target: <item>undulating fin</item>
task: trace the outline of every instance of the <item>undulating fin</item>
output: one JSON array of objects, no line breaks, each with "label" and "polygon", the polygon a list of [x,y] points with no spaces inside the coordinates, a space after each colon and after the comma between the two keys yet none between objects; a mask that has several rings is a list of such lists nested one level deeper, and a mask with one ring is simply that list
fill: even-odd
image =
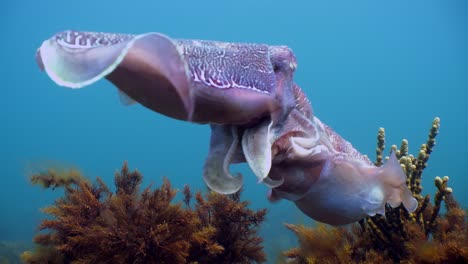
[{"label": "undulating fin", "polygon": [[239,144],[239,134],[237,126],[224,125],[226,126],[218,125],[211,125],[212,130],[209,153],[204,166],[203,178],[207,186],[214,191],[223,194],[230,194],[235,193],[240,190],[243,184],[242,175],[234,176],[229,172],[229,165],[239,159],[236,157]]},{"label": "undulating fin", "polygon": [[147,33],[149,34],[139,35],[135,38],[134,42],[119,66],[106,77],[116,86],[123,91],[133,99],[149,109],[176,119],[192,121],[195,103],[192,93],[187,65],[175,42],[171,39],[159,33]]},{"label": "undulating fin", "polygon": [[191,120],[194,106],[191,96],[187,65],[184,61],[181,53],[173,40],[159,33],[150,33],[138,35],[86,32],[66,31],[57,34],[43,43],[37,52],[36,57],[39,67],[47,72],[50,78],[59,85],[71,88],[80,88],[91,84],[103,78],[109,79],[118,89],[123,91],[134,100],[155,111],[170,117],[183,120]]},{"label": "undulating fin", "polygon": [[386,203],[393,207],[398,207],[401,203],[405,207],[408,212],[412,212],[416,210],[418,203],[414,197],[406,184],[406,180],[407,178],[394,152],[392,152],[388,161],[380,168],[378,176],[383,183]]},{"label": "undulating fin", "polygon": [[137,103],[136,101],[131,98],[124,92],[118,89],[119,97],[121,103],[126,106],[129,106]]},{"label": "undulating fin", "polygon": [[38,64],[41,69],[45,70],[49,77],[59,85],[71,88],[81,88],[95,82],[104,77],[115,69],[123,59],[135,39],[135,35],[85,32],[80,32],[69,30],[57,34],[42,43],[36,54],[36,59]]}]

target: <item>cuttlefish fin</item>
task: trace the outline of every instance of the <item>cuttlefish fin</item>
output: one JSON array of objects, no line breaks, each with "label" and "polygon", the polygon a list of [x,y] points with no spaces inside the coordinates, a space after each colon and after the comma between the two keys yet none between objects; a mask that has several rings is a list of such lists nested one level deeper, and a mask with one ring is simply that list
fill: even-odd
[{"label": "cuttlefish fin", "polygon": [[71,88],[82,88],[104,78],[108,79],[119,89],[125,92],[130,98],[155,111],[170,117],[183,120],[192,120],[194,105],[189,83],[188,68],[180,51],[175,42],[168,37],[158,33],[150,33],[138,35],[86,32],[64,31],[43,42],[36,54],[36,60],[40,68],[46,71],[50,78],[59,85]]},{"label": "cuttlefish fin", "polygon": [[[58,34],[42,43],[36,54],[36,60],[40,68],[46,71],[50,78],[59,85],[71,88],[81,88],[91,84],[101,79],[114,70],[120,64],[135,40],[135,36],[123,34],[114,34],[114,43],[110,45],[87,45],[87,42],[91,40],[91,35],[88,41],[88,32],[82,32],[66,31]],[[84,40],[85,43],[81,43],[79,39]]]},{"label": "cuttlefish fin", "polygon": [[389,204],[392,208],[398,207],[401,203],[405,207],[408,212],[412,212],[416,210],[418,204],[417,200],[413,197],[412,193],[406,184],[406,175],[401,166],[394,152],[392,152],[389,159],[383,166],[379,168],[378,177],[381,182],[383,182],[385,199],[385,202]]},{"label": "cuttlefish fin", "polygon": [[241,189],[243,182],[242,175],[234,176],[229,172],[229,165],[236,161],[236,154],[239,144],[239,135],[238,128],[234,126],[230,126],[212,125],[212,131],[209,154],[205,162],[203,176],[203,178],[207,186],[212,190],[218,193],[225,194],[231,194],[235,193]]}]

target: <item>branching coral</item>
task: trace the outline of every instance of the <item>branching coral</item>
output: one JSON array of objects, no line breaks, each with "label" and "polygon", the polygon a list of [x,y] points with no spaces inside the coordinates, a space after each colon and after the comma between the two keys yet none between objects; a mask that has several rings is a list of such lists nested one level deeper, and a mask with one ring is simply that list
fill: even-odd
[{"label": "branching coral", "polygon": [[53,218],[43,220],[39,228],[50,232],[37,235],[34,240],[39,245],[36,250],[23,253],[22,258],[27,263],[245,263],[266,261],[261,245],[262,239],[257,235],[258,227],[264,220],[265,210],[254,211],[247,208],[248,203],[217,194],[208,194],[206,200],[201,193],[196,193],[196,202],[193,209],[189,206],[193,196],[188,186],[184,190],[186,208],[179,203],[172,203],[176,193],[167,179],[159,188],[153,190],[149,187],[142,191],[138,190],[142,181],[142,175],[137,171],[130,172],[126,163],[120,172],[116,173],[114,181],[117,190],[113,194],[99,177],[94,185],[76,171],[65,172],[59,175],[52,170],[31,177],[31,182],[47,187],[65,187],[65,196],[57,200],[53,205],[42,210]]},{"label": "branching coral", "polygon": [[[421,146],[417,157],[408,154],[408,140],[403,140],[399,149],[394,145],[390,148],[394,151],[407,175],[407,184],[419,204],[415,212],[409,213],[401,206],[394,209],[387,205],[385,216],[378,215],[370,217],[348,227],[332,228],[320,225],[316,228],[292,225],[285,226],[294,232],[299,239],[300,247],[292,249],[284,253],[290,263],[468,263],[468,223],[466,219],[466,212],[462,210],[453,197],[452,190],[448,185],[448,177],[435,177],[435,183],[437,190],[432,204],[429,195],[422,196],[421,178],[433,149],[440,124],[439,118],[434,118],[427,142]],[[383,163],[383,153],[385,146],[385,132],[382,127],[378,132],[376,153],[377,157],[375,164],[380,167]],[[447,213],[441,215],[439,211],[444,200]]]}]

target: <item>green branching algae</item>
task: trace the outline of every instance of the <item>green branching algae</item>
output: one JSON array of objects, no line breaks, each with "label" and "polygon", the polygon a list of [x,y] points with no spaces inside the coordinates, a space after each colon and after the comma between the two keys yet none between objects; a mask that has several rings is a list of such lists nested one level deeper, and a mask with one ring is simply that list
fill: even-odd
[{"label": "green branching algae", "polygon": [[[436,117],[432,123],[427,142],[421,146],[417,156],[408,154],[408,140],[403,140],[399,149],[394,144],[391,148],[395,153],[407,175],[407,184],[419,204],[415,212],[409,213],[401,206],[396,208],[386,207],[386,216],[378,215],[364,219],[357,223],[347,227],[333,228],[321,225],[315,228],[288,224],[285,226],[297,235],[300,246],[289,250],[284,253],[287,263],[468,263],[468,223],[465,210],[461,209],[452,194],[452,189],[448,186],[449,176],[435,178],[436,193],[432,202],[429,194],[423,197],[421,181],[423,172],[435,145],[435,140],[439,131],[440,119]],[[378,133],[377,139],[376,160],[375,164],[380,167],[383,163],[383,155],[385,147],[385,132],[382,127]],[[440,211],[443,201],[447,212],[442,215]]]}]

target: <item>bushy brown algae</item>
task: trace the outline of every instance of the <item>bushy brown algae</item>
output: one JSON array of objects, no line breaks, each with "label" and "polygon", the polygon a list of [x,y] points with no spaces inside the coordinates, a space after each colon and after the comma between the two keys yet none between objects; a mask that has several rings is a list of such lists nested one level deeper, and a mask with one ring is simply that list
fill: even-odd
[{"label": "bushy brown algae", "polygon": [[[434,118],[427,142],[421,146],[417,157],[408,154],[408,140],[403,140],[399,149],[394,144],[390,149],[394,151],[407,175],[407,184],[419,204],[415,212],[409,213],[401,206],[396,208],[386,207],[386,217],[378,215],[364,219],[358,223],[345,227],[334,228],[321,224],[314,228],[298,225],[285,224],[287,228],[291,230],[297,235],[299,242],[299,247],[288,250],[284,254],[286,263],[412,263],[468,263],[468,224],[466,211],[460,208],[453,195],[452,190],[448,185],[449,176],[435,178],[435,185],[437,189],[432,203],[429,195],[422,196],[421,178],[435,143],[435,139],[439,131],[440,119]],[[385,145],[385,132],[382,127],[378,132],[376,153],[377,157],[375,164],[380,167],[383,163],[383,156]],[[442,215],[440,211],[442,202],[445,203],[446,213]]]},{"label": "bushy brown algae", "polygon": [[195,203],[191,205],[193,195],[188,186],[184,188],[184,204],[172,202],[177,192],[166,178],[162,185],[154,190],[149,187],[139,191],[143,176],[137,171],[130,172],[125,162],[123,167],[115,176],[116,191],[112,193],[102,180],[98,178],[94,184],[75,171],[57,173],[52,170],[32,176],[30,181],[48,188],[65,187],[65,194],[52,205],[42,210],[51,217],[42,220],[39,229],[45,231],[35,237],[36,249],[22,253],[22,260],[27,263],[249,263],[260,263],[266,260],[258,230],[265,217],[266,209],[255,211],[248,208],[248,202],[241,202],[238,194],[229,197],[213,193],[204,196],[200,193],[195,193]]}]

